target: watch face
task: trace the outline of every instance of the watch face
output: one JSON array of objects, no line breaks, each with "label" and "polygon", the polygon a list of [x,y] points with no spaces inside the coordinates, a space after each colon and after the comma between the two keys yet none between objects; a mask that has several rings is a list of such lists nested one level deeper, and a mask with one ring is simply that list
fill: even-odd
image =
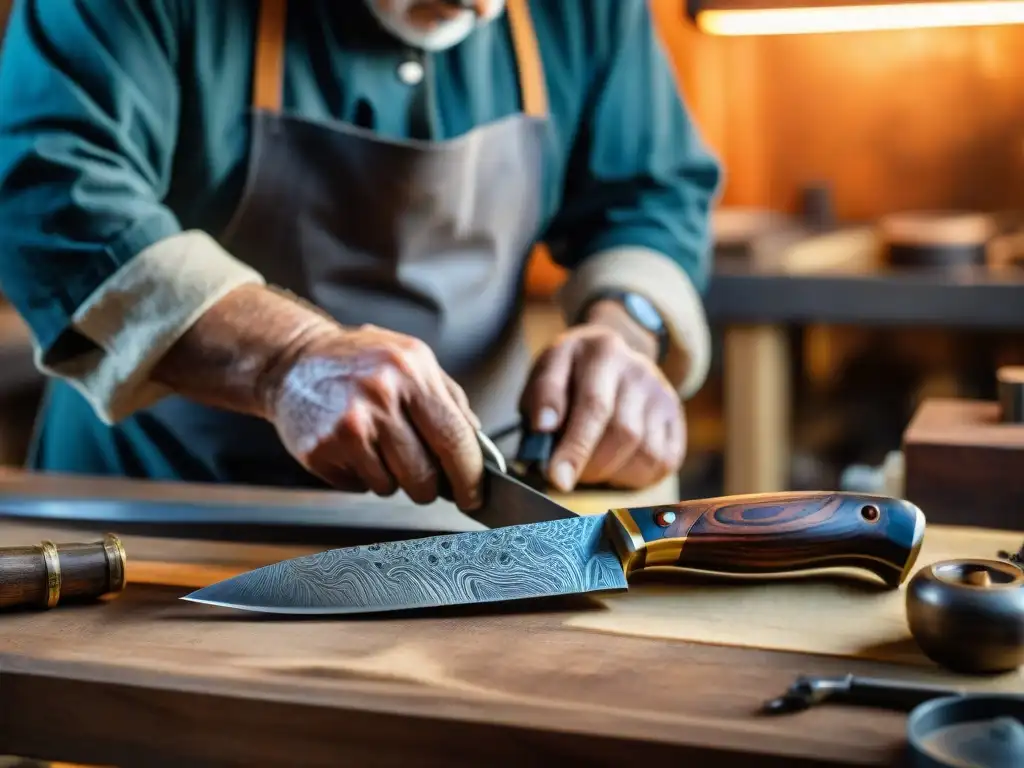
[{"label": "watch face", "polygon": [[654,330],[658,330],[663,326],[663,322],[659,314],[652,304],[645,298],[637,294],[630,293],[624,297],[624,301],[629,312],[642,324],[649,329]]}]

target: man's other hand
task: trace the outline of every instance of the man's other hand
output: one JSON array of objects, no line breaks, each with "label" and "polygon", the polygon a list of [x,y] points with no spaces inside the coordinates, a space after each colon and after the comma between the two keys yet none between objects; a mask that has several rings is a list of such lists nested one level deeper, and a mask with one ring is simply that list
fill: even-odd
[{"label": "man's other hand", "polygon": [[626,489],[648,487],[680,469],[687,449],[685,417],[679,397],[650,355],[629,345],[622,334],[607,325],[592,323],[569,328],[538,358],[524,392],[521,405],[534,430],[542,432],[563,432],[550,461],[549,479],[561,492],[568,492],[578,484],[603,484]]}]

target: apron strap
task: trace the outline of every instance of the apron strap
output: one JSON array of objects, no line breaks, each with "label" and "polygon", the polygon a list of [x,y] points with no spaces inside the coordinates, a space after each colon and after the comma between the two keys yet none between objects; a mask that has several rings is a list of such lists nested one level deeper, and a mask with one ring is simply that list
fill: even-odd
[{"label": "apron strap", "polygon": [[548,114],[548,97],[542,60],[529,7],[529,0],[507,0],[506,11],[509,19],[517,63],[523,109],[526,114],[536,117],[545,118]]},{"label": "apron strap", "polygon": [[[260,0],[253,81],[252,107],[277,113],[282,107],[282,86],[283,80],[287,0]],[[529,0],[507,0],[507,11],[512,36],[520,83],[523,111],[529,115],[542,118],[548,115],[548,97],[542,60],[529,7]]]},{"label": "apron strap", "polygon": [[253,80],[252,107],[278,113],[282,104],[282,90],[284,66],[285,31],[287,4],[286,0],[260,0]]}]

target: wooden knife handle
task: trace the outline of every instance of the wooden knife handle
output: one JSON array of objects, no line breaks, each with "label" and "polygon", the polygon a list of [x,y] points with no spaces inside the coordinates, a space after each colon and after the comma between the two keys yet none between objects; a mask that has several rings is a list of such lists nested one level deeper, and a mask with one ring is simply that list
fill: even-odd
[{"label": "wooden knife handle", "polygon": [[784,574],[823,568],[859,568],[875,574],[891,587],[897,587],[907,576],[918,556],[926,522],[920,510],[908,501],[881,496],[839,492],[794,492],[773,494],[755,494],[699,500],[670,505],[611,510],[612,534],[627,571],[666,566],[737,576]]},{"label": "wooden knife handle", "polygon": [[120,540],[112,534],[107,534],[101,542],[57,544],[47,541],[35,546],[0,548],[0,609],[23,608],[53,608],[62,602],[74,602],[94,599],[123,590],[125,586],[126,556]]}]

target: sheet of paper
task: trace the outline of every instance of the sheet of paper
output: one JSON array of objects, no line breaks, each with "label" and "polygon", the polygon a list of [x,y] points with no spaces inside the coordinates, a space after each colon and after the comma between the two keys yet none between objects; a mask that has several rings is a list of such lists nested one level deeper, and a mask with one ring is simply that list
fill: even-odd
[{"label": "sheet of paper", "polygon": [[[905,584],[898,590],[880,590],[872,581],[822,574],[789,580],[731,582],[700,580],[678,575],[658,574],[657,582],[637,577],[628,592],[600,598],[608,610],[580,613],[567,620],[567,625],[584,630],[713,644],[872,659],[921,666],[935,666],[919,650],[910,633],[906,619]],[[1021,545],[1022,534],[938,527],[927,532],[916,569],[941,560],[960,558],[994,559],[1000,549],[1014,551]],[[1024,688],[1024,677],[1013,675],[1003,681],[1012,688]]]}]

